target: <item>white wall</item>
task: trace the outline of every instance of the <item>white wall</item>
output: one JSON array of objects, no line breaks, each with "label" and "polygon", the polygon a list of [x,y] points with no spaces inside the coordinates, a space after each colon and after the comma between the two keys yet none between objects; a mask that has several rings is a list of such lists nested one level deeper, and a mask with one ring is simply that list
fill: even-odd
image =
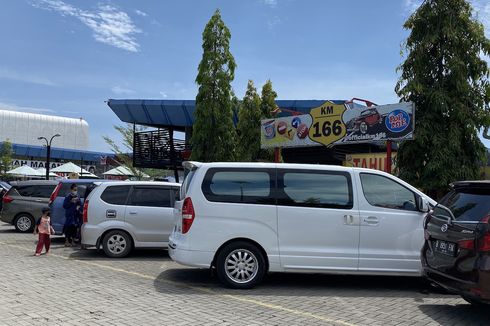
[{"label": "white wall", "polygon": [[45,141],[36,139],[42,136],[49,139],[56,134],[60,134],[62,137],[57,137],[52,141],[52,146],[69,149],[88,150],[89,144],[89,134],[88,136],[89,127],[86,120],[21,112],[14,111],[0,110],[0,142],[4,141],[8,139],[11,143],[30,145],[36,145],[40,146],[45,145]]}]

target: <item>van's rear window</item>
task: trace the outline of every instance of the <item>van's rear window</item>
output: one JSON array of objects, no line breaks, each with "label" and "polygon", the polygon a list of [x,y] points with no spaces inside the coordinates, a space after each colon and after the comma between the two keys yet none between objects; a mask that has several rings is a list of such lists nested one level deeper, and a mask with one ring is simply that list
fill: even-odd
[{"label": "van's rear window", "polygon": [[457,221],[479,221],[490,213],[490,189],[455,189],[446,196],[441,202],[441,204],[449,208],[452,212]]},{"label": "van's rear window", "polygon": [[211,169],[207,172],[202,185],[202,189],[205,196],[209,201],[260,204],[270,204],[274,202],[271,192],[273,180],[269,171],[265,169]]}]

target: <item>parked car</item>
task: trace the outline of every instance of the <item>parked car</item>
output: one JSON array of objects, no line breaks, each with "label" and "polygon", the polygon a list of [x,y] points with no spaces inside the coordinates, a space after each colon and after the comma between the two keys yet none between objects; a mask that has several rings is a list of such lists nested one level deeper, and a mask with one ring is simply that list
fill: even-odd
[{"label": "parked car", "polygon": [[169,252],[172,259],[181,264],[204,268],[214,267],[219,278],[225,285],[236,288],[249,288],[259,283],[266,272],[291,272],[421,276],[420,251],[424,242],[422,222],[429,203],[435,205],[434,201],[412,186],[389,174],[377,170],[320,165],[256,163],[209,163],[185,162],[186,174],[181,190],[179,201],[175,203],[176,224],[169,240]]},{"label": "parked car", "polygon": [[371,127],[377,124],[381,124],[383,121],[383,117],[379,113],[376,108],[371,108],[369,109],[363,110],[359,116],[352,119],[347,123],[347,130],[348,132],[360,130],[363,135],[368,131],[368,127]]},{"label": "parked car", "polygon": [[79,179],[68,179],[59,181],[56,187],[52,193],[49,200],[49,206],[51,209],[51,218],[52,224],[56,234],[62,234],[65,221],[65,209],[63,208],[63,204],[65,196],[70,192],[70,188],[72,184],[76,184],[78,189],[78,195],[82,203],[91,191],[95,188],[96,184],[103,182],[107,182],[109,180]]},{"label": "parked car", "polygon": [[82,244],[87,247],[94,246],[98,248],[102,247],[107,256],[118,258],[127,256],[133,248],[166,248],[168,244],[168,238],[174,224],[173,207],[180,185],[176,183],[131,181],[101,183],[93,190],[85,201],[83,211]]},{"label": "parked car", "polygon": [[459,294],[467,301],[473,304],[490,304],[490,181],[466,181],[453,183],[452,189],[427,216],[425,223],[425,244],[422,251],[422,260],[425,275],[434,282],[452,292]]},{"label": "parked car", "polygon": [[12,182],[10,188],[3,198],[3,205],[0,220],[7,223],[13,224],[18,232],[30,232],[32,231],[36,221],[40,218],[42,208],[47,207],[50,196],[57,184],[57,181],[41,180],[35,181],[26,181]]}]

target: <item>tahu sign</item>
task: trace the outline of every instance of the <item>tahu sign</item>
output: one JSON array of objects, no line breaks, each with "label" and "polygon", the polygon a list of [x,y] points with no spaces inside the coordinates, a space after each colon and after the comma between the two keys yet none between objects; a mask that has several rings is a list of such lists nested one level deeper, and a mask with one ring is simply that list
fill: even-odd
[{"label": "tahu sign", "polygon": [[414,122],[414,105],[410,103],[402,103],[367,107],[360,109],[358,107],[350,108],[345,104],[338,104],[327,101],[320,106],[311,109],[309,114],[262,120],[261,125],[261,148],[282,147],[298,147],[323,145],[327,146],[341,144],[391,140],[404,140],[413,138]]}]

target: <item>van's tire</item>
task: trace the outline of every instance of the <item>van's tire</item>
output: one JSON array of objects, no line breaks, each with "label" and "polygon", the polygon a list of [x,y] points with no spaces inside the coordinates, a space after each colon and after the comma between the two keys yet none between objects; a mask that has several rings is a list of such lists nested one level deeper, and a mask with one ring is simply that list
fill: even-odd
[{"label": "van's tire", "polygon": [[104,252],[108,257],[115,258],[122,258],[127,256],[131,252],[133,244],[132,239],[130,235],[124,231],[118,230],[109,231],[104,237],[102,243]]},{"label": "van's tire", "polygon": [[261,251],[254,245],[248,242],[242,241],[236,241],[227,245],[220,250],[216,259],[216,272],[220,281],[227,287],[239,289],[247,289],[252,288],[261,282],[266,272],[266,263],[265,258]]},{"label": "van's tire", "polygon": [[35,222],[34,219],[31,214],[25,213],[19,213],[21,214],[17,215],[13,223],[17,232],[25,233],[34,231]]}]

